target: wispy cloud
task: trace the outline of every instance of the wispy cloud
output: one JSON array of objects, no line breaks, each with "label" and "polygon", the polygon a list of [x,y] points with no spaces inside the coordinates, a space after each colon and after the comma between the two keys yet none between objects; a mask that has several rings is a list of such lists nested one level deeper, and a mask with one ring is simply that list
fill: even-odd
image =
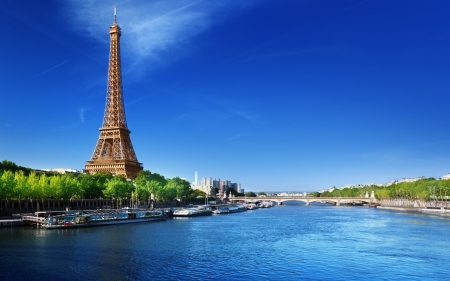
[{"label": "wispy cloud", "polygon": [[128,106],[141,101],[142,100],[155,95],[161,92],[167,91],[167,90],[176,85],[177,85],[187,79],[188,78],[184,78],[170,85],[155,91],[147,94],[140,97],[139,98],[127,103],[126,106]]},{"label": "wispy cloud", "polygon": [[248,111],[234,111],[235,114],[242,117],[243,118],[250,122],[255,122],[259,120],[260,116],[259,114],[256,114],[252,112]]},{"label": "wispy cloud", "polygon": [[[109,38],[107,34],[108,28],[113,22],[113,6],[117,5],[117,21],[123,32],[122,37],[127,39],[122,41],[122,54],[133,60],[132,64],[149,68],[157,62],[163,64],[177,57],[172,54],[166,55],[168,51],[176,50],[178,54],[183,54],[191,38],[206,30],[216,22],[222,19],[225,11],[236,6],[247,6],[249,1],[211,1],[201,0],[193,1],[183,0],[131,1],[127,0],[115,1],[95,1],[74,1],[68,2],[66,13],[70,22],[77,31],[99,40],[108,42]],[[151,64],[147,61],[152,58]]]},{"label": "wispy cloud", "polygon": [[79,111],[79,115],[81,122],[84,122],[84,115],[85,109],[83,108],[82,107]]},{"label": "wispy cloud", "polygon": [[71,59],[69,59],[52,67],[37,75],[35,76],[38,77],[58,67],[68,62]]}]

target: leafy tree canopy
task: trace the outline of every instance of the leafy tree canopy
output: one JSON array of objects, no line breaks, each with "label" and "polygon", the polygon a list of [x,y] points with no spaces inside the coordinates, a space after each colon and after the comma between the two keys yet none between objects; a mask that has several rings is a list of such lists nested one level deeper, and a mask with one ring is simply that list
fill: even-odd
[{"label": "leafy tree canopy", "polygon": [[245,196],[250,197],[257,197],[256,193],[249,191],[251,192],[247,192],[246,191]]}]

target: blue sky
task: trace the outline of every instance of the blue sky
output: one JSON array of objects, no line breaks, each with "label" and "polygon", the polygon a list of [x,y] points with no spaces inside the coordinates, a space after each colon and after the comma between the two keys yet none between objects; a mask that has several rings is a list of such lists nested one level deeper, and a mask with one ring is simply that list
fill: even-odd
[{"label": "blue sky", "polygon": [[109,47],[109,27],[113,21],[113,6],[117,5],[117,22],[122,29],[121,46],[124,94],[128,126],[135,151],[144,168],[170,178],[178,176],[193,181],[195,170],[201,177],[213,177],[239,182],[246,191],[311,191],[350,184],[383,183],[409,177],[439,177],[450,172],[450,110],[450,30],[450,1],[316,0],[144,1],[7,1],[2,2],[0,21],[2,28],[0,51],[0,157],[31,168],[82,168],[92,155],[102,123],[105,104]]}]

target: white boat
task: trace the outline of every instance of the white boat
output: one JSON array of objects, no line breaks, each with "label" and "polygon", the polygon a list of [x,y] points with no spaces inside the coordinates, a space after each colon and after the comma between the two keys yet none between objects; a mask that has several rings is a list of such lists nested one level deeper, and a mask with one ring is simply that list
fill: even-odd
[{"label": "white boat", "polygon": [[239,204],[235,204],[237,205],[232,205],[228,207],[228,208],[230,212],[231,213],[247,211],[247,207],[245,205]]},{"label": "white boat", "polygon": [[81,211],[68,211],[63,213],[51,214],[47,217],[42,225],[43,228],[50,229],[72,228],[85,227],[110,225],[119,224],[123,224],[143,222],[162,220],[165,220],[166,218],[162,211],[153,211],[134,209],[129,209],[125,210],[103,210]]},{"label": "white boat", "polygon": [[272,202],[265,201],[263,202],[261,202],[260,205],[261,208],[269,208],[273,206],[271,203]]},{"label": "white boat", "polygon": [[256,204],[252,203],[247,203],[246,206],[247,210],[254,210],[258,208]]},{"label": "white boat", "polygon": [[212,210],[211,206],[199,206],[201,207],[193,208],[188,208],[174,211],[173,216],[176,217],[188,217],[201,216],[212,215]]},{"label": "white boat", "polygon": [[216,207],[216,209],[212,211],[214,215],[215,214],[225,214],[230,213],[229,207],[225,206],[220,206]]}]

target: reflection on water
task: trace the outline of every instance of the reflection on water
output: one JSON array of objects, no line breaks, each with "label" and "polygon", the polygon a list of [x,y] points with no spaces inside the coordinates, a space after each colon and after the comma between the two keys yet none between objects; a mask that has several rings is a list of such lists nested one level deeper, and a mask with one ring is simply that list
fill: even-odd
[{"label": "reflection on water", "polygon": [[0,229],[0,252],[2,259],[0,270],[2,280],[40,279],[44,280],[71,280],[75,279],[90,280],[196,280],[200,279],[237,280],[281,279],[290,280],[357,280],[361,279],[388,280],[447,280],[449,275],[450,218],[412,213],[400,213],[363,207],[337,207],[324,204],[313,204],[309,207],[303,204],[282,206],[233,214],[185,219],[171,219],[167,221],[88,228],[47,230],[30,227]]}]

